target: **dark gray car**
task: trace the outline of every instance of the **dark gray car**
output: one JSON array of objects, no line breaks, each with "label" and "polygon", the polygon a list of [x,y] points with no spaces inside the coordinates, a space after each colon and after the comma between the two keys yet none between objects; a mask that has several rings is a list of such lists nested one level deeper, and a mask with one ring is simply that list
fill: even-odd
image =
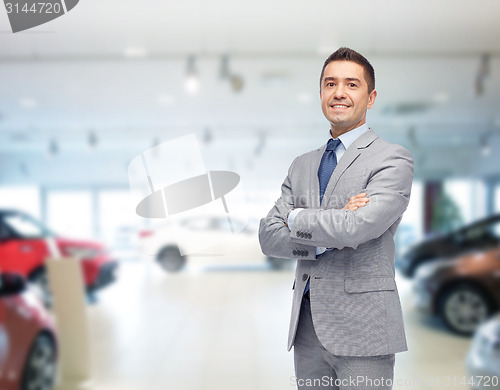
[{"label": "dark gray car", "polygon": [[481,250],[485,250],[496,247],[500,245],[500,215],[494,215],[463,227],[446,235],[439,236],[432,239],[426,240],[413,246],[403,255],[396,258],[396,267],[406,277],[412,278],[420,265],[435,260],[464,254],[470,251]]}]

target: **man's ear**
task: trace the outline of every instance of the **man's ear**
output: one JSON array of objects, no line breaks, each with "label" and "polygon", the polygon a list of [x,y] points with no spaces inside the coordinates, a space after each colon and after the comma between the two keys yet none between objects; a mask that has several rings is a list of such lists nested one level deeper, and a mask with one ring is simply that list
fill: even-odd
[{"label": "man's ear", "polygon": [[375,102],[375,101],[377,94],[376,90],[374,89],[369,95],[368,103],[367,108],[370,109],[372,108]]}]

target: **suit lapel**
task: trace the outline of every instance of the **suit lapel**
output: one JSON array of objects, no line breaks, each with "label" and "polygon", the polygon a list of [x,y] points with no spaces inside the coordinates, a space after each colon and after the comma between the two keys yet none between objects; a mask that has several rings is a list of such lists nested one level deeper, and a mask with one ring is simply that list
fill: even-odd
[{"label": "suit lapel", "polygon": [[318,172],[322,157],[324,152],[326,148],[326,144],[325,144],[314,152],[313,158],[312,162],[310,166],[311,171],[309,176],[310,178],[310,182],[309,186],[311,193],[311,207],[315,209],[320,208],[320,202],[319,181]]},{"label": "suit lapel", "polygon": [[[371,128],[370,129],[357,138],[347,149],[340,160],[333,173],[326,188],[324,196],[320,206],[322,208],[326,207],[332,194],[339,179],[346,170],[359,156],[377,137]],[[325,145],[317,151],[322,150],[321,154],[320,154],[315,173],[315,179],[316,185],[315,187],[318,194],[317,201],[319,204],[319,186],[318,171],[323,153],[327,146]]]}]

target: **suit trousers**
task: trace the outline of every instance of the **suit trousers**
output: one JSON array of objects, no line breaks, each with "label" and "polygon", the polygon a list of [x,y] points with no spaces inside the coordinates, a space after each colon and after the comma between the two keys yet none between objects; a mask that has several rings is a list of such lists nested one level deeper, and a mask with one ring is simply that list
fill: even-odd
[{"label": "suit trousers", "polygon": [[296,383],[299,390],[391,390],[394,372],[395,354],[375,356],[337,356],[330,353],[325,349],[317,337],[313,325],[309,298],[306,294],[302,300],[298,325],[294,345],[294,355]]}]

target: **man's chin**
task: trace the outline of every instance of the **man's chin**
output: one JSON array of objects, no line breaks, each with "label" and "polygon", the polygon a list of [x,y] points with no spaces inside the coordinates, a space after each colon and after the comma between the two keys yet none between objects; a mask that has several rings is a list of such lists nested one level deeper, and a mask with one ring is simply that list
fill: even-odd
[{"label": "man's chin", "polygon": [[355,127],[356,125],[353,123],[340,120],[331,120],[330,123],[333,129],[344,130],[349,130]]},{"label": "man's chin", "polygon": [[354,124],[341,126],[341,125],[330,122],[331,123],[331,127],[330,134],[335,138],[356,128],[362,125],[358,124]]}]

